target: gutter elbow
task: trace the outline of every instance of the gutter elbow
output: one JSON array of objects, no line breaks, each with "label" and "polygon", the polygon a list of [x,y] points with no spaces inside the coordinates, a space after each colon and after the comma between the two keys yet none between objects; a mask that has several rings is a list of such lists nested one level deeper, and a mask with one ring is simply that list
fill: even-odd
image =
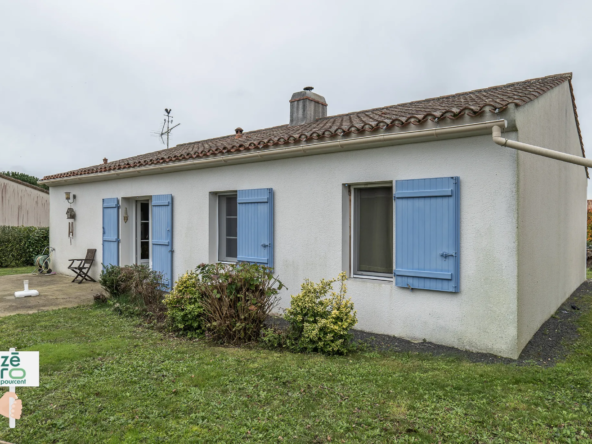
[{"label": "gutter elbow", "polygon": [[501,128],[497,125],[492,127],[492,138],[493,142],[501,146],[506,146],[506,145],[508,141],[507,139],[501,137]]}]

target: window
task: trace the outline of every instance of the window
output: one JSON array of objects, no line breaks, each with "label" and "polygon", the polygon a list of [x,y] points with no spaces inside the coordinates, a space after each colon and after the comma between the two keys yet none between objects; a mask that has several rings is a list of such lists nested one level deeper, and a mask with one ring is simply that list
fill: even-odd
[{"label": "window", "polygon": [[353,222],[352,227],[353,257],[353,275],[381,278],[392,278],[393,268],[393,197],[392,186],[377,186],[368,185],[353,188]]},{"label": "window", "polygon": [[136,236],[137,259],[135,263],[149,265],[150,261],[150,206],[149,201],[136,201]]},{"label": "window", "polygon": [[[240,262],[264,265],[273,268],[274,264],[273,215],[273,189],[268,188],[238,190],[232,193],[227,191],[214,194],[213,198],[210,202],[211,215],[210,226],[212,230],[210,238],[210,256],[221,262]],[[212,208],[212,204],[217,205],[216,209]],[[217,229],[217,234],[213,232]]]},{"label": "window", "polygon": [[218,260],[226,262],[237,262],[237,194],[219,194],[218,199]]}]

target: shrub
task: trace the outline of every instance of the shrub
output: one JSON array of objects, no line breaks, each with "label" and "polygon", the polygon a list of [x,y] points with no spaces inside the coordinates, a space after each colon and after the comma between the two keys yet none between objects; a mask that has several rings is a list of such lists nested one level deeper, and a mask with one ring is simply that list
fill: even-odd
[{"label": "shrub", "polygon": [[121,273],[122,268],[118,266],[112,265],[104,265],[99,278],[99,282],[101,286],[111,297],[116,298],[122,295],[124,291]]},{"label": "shrub", "polygon": [[162,285],[162,277],[161,273],[151,270],[145,265],[133,265],[121,267],[113,265],[108,265],[103,267],[99,281],[103,289],[108,292],[111,298],[116,300],[120,303],[133,305],[142,309],[146,309],[155,312],[161,312],[163,309],[162,300],[164,292]]},{"label": "shrub", "polygon": [[195,271],[198,276],[197,289],[201,296],[205,317],[205,328],[215,339],[229,343],[249,342],[258,340],[266,318],[276,304],[278,292],[285,286],[274,276],[271,268],[255,264],[239,263],[241,264],[200,264]]},{"label": "shrub", "polygon": [[96,293],[93,297],[95,303],[100,304],[104,304],[108,302],[108,300],[107,296],[103,293]]},{"label": "shrub", "polygon": [[265,348],[273,349],[284,348],[286,345],[286,336],[284,331],[277,327],[271,326],[273,327],[264,327],[261,332],[260,340],[262,344]]},{"label": "shrub", "polygon": [[33,265],[35,256],[41,254],[45,248],[49,245],[49,228],[29,227],[22,226],[18,227],[14,226],[0,226],[0,267],[9,267]]},{"label": "shrub", "polygon": [[201,296],[198,290],[199,276],[196,272],[191,272],[186,273],[176,282],[172,291],[165,297],[164,302],[167,309],[167,319],[170,328],[190,337],[196,337],[203,333],[205,321],[204,316],[204,309],[201,300]]},{"label": "shrub", "polygon": [[122,268],[121,273],[121,279],[123,282],[123,290],[130,295],[133,304],[139,306],[143,306],[153,310],[161,310],[163,307],[162,303],[165,292],[163,286],[163,278],[161,273],[150,269],[147,265],[131,265]]},{"label": "shrub", "polygon": [[[307,280],[303,283],[299,294],[291,297],[291,307],[286,310],[285,318],[290,324],[286,340],[287,346],[294,351],[318,352],[331,355],[336,354],[347,354],[352,348],[350,330],[357,322],[356,312],[350,299],[346,299],[346,274],[341,272],[337,279],[321,280],[319,284]],[[332,291],[332,284],[338,281],[340,286],[339,292]]]}]

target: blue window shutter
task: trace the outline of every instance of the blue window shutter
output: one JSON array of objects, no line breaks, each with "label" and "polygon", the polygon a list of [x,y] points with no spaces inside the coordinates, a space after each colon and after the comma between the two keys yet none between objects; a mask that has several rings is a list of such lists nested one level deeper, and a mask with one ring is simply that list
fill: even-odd
[{"label": "blue window shutter", "polygon": [[172,195],[168,194],[166,195],[156,195],[152,196],[152,269],[161,273],[163,277],[163,284],[170,291],[172,282],[173,242],[173,202]]},{"label": "blue window shutter", "polygon": [[272,268],[274,263],[273,259],[273,189],[269,188],[262,189],[242,190],[237,191],[237,203],[238,207],[237,218],[237,260],[240,262],[259,263]]},{"label": "blue window shutter", "polygon": [[102,215],[103,219],[103,224],[102,247],[103,257],[102,262],[104,266],[111,265],[119,266],[119,203],[118,198],[107,198],[103,200],[103,211]]},{"label": "blue window shutter", "polygon": [[456,177],[439,178],[396,181],[395,199],[396,249],[395,285],[400,287],[452,292],[460,292],[460,179]]}]

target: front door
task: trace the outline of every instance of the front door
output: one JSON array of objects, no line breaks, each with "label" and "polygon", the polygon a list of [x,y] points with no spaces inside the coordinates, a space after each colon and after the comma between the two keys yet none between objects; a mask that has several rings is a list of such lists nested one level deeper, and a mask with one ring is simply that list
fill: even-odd
[{"label": "front door", "polygon": [[150,266],[150,235],[151,231],[150,220],[150,204],[148,200],[144,201],[136,201],[136,263],[142,265]]}]

